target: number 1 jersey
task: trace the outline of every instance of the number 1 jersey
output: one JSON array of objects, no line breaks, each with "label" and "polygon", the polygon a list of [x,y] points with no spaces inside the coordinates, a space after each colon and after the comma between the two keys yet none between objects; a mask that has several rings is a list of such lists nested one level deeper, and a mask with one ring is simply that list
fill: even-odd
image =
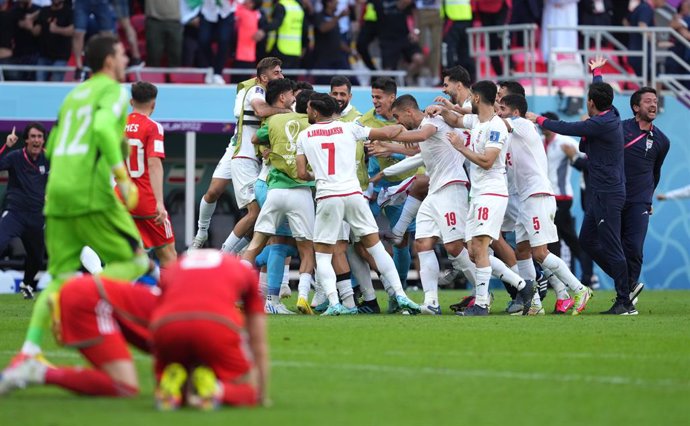
[{"label": "number 1 jersey", "polygon": [[129,114],[125,129],[130,148],[127,164],[130,176],[137,187],[139,192],[139,204],[130,212],[134,218],[148,218],[156,215],[156,201],[151,184],[148,163],[149,158],[155,157],[165,159],[164,144],[164,131],[162,125],[145,115],[134,112]]}]

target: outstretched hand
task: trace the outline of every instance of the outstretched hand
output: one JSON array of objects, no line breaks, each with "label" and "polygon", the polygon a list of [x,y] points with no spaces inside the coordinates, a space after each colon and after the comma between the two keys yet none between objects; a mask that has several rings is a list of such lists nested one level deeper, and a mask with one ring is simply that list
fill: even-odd
[{"label": "outstretched hand", "polygon": [[601,56],[598,56],[593,59],[592,58],[589,62],[590,71],[593,71],[598,68],[602,67],[607,63],[607,59],[606,59]]},{"label": "outstretched hand", "polygon": [[18,136],[16,134],[16,128],[17,127],[13,126],[12,133],[9,134],[6,139],[6,144],[8,148],[10,148],[15,145],[18,140]]}]

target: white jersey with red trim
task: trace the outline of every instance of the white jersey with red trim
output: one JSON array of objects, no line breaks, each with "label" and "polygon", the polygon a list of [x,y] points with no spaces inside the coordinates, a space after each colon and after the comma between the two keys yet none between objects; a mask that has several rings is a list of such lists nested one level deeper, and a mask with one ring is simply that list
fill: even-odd
[{"label": "white jersey with red trim", "polygon": [[553,195],[553,190],[548,177],[548,162],[541,138],[534,123],[522,117],[513,117],[508,121],[512,128],[511,139],[509,146],[512,166],[507,166],[514,171],[515,186],[521,202],[532,195],[539,194]]},{"label": "white jersey with red trim", "polygon": [[[243,120],[243,124],[241,134],[241,140],[236,142],[241,145],[233,158],[239,157],[244,158],[256,159],[255,146],[251,143],[252,138],[259,128],[261,119],[257,116],[251,104],[255,100],[265,101],[265,88],[259,85],[249,87],[245,90],[240,91],[237,96],[235,108],[235,114],[238,119],[237,123],[239,124],[239,117],[238,112],[244,115]],[[242,106],[242,110],[238,111],[238,104]],[[236,130],[234,135],[238,135],[238,130]]]},{"label": "white jersey with red trim", "polygon": [[425,165],[426,170],[430,180],[429,185],[429,193],[433,193],[450,183],[456,182],[467,183],[468,179],[463,166],[465,157],[451,145],[447,137],[447,133],[455,131],[439,116],[431,118],[426,116],[422,121],[419,128],[430,125],[436,128],[436,132],[429,138],[425,141],[419,144],[421,155]]},{"label": "white jersey with red trim", "polygon": [[505,161],[509,143],[509,134],[506,125],[501,118],[496,115],[486,122],[480,122],[477,115],[465,115],[463,121],[464,128],[471,129],[471,139],[470,148],[478,154],[484,154],[487,148],[495,148],[501,150],[490,169],[486,170],[472,162],[470,167],[471,191],[471,198],[482,194],[508,196]]},{"label": "white jersey with red trim", "polygon": [[314,124],[300,133],[298,137],[296,151],[297,155],[305,155],[314,173],[316,185],[316,199],[333,196],[339,196],[362,192],[356,173],[356,141],[360,139],[368,139],[371,128],[355,122],[329,121]]},{"label": "white jersey with red trim", "polygon": [[572,168],[568,157],[563,150],[563,145],[570,145],[578,149],[578,144],[576,140],[568,136],[553,133],[552,139],[544,141],[548,165],[548,175],[552,188],[555,192],[557,199],[562,200],[572,200],[574,194],[571,179],[571,174]]}]

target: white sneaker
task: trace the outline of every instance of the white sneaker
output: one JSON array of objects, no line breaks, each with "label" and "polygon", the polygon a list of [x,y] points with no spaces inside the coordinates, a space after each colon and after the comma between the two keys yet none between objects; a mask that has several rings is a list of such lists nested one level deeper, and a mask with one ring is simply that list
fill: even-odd
[{"label": "white sneaker", "polygon": [[289,310],[283,303],[273,304],[267,301],[264,308],[266,314],[273,315],[295,315],[295,313]]},{"label": "white sneaker", "polygon": [[280,292],[279,293],[280,299],[289,298],[291,297],[292,293],[290,286],[286,283],[283,283],[280,288]]},{"label": "white sneaker", "polygon": [[17,365],[4,370],[0,376],[0,395],[5,394],[13,390],[25,388],[28,385],[35,385],[45,383],[45,375],[48,367],[49,366],[34,357],[30,357]]},{"label": "white sneaker", "polygon": [[226,82],[222,76],[223,75],[215,74],[214,74],[212,78],[212,84],[219,85],[225,85],[226,83]]},{"label": "white sneaker", "polygon": [[422,315],[440,315],[442,314],[441,309],[437,302],[432,303],[434,304],[421,304],[420,306]]},{"label": "white sneaker", "polygon": [[208,238],[208,231],[199,229],[193,240],[192,244],[190,245],[189,250],[194,250],[201,249],[204,245]]}]

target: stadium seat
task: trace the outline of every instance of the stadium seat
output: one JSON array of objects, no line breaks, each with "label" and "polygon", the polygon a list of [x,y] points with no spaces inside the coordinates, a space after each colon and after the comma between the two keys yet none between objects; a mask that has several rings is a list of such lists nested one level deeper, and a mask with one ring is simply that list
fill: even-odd
[{"label": "stadium seat", "polygon": [[[141,81],[146,81],[152,83],[167,83],[166,77],[166,73],[160,72],[140,72],[141,79],[140,77]],[[133,82],[137,81],[137,74],[133,72],[127,74],[127,79],[129,82]]]},{"label": "stadium seat", "polygon": [[197,74],[175,73],[169,73],[170,83],[194,84],[204,84],[204,74]]}]

